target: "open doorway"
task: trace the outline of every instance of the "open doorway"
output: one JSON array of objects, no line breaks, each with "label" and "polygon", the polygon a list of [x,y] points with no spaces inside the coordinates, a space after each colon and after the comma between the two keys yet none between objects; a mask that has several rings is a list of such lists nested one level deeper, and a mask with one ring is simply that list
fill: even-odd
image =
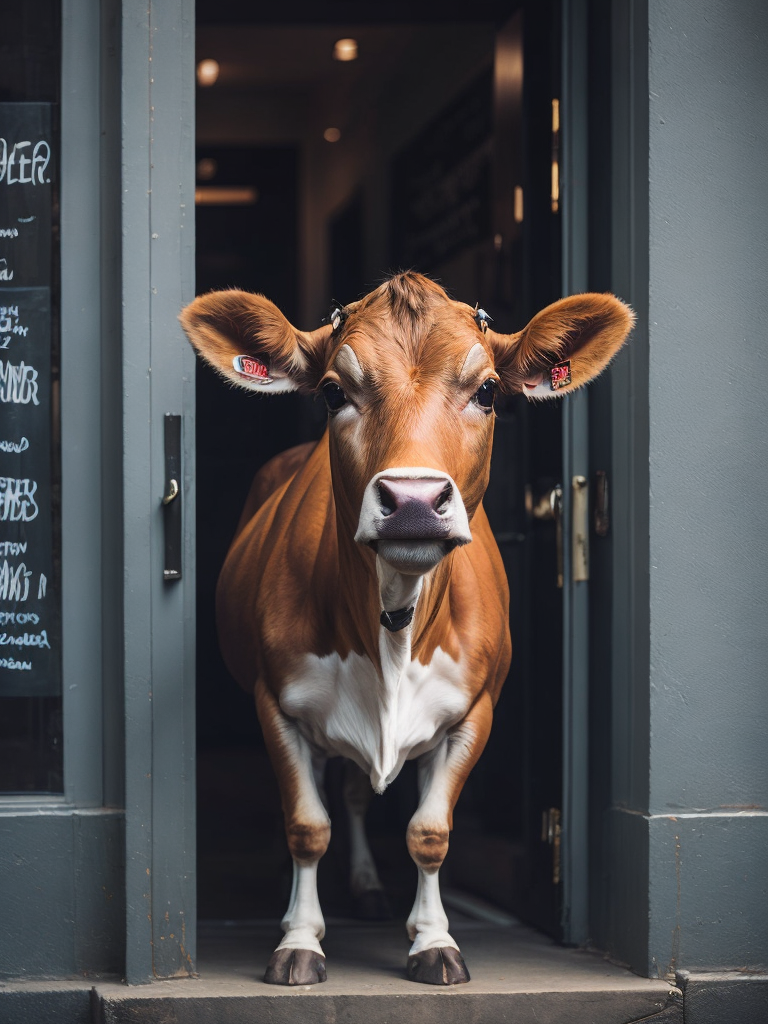
[{"label": "open doorway", "polygon": [[[395,5],[362,23],[343,20],[335,4],[323,5],[325,16],[298,10],[260,16],[203,0],[198,3],[198,59],[218,62],[216,83],[198,88],[197,291],[234,286],[267,294],[298,327],[312,329],[327,313],[332,299],[346,304],[374,286],[391,270],[411,267],[436,278],[457,298],[484,306],[500,331],[518,330],[537,309],[560,297],[560,233],[557,185],[559,37],[557,3],[479,3],[458,22],[410,3],[410,19]],[[516,397],[498,407],[491,482],[485,503],[510,578],[513,661],[488,746],[459,800],[449,854],[442,872],[443,888],[487,900],[560,938],[557,819],[562,783],[562,602],[558,587],[557,524],[549,498],[561,474],[561,403],[533,406]],[[229,677],[218,653],[214,622],[214,585],[252,478],[259,466],[282,449],[319,436],[325,424],[325,406],[296,395],[261,399],[231,391],[198,364],[198,912],[202,919],[277,919],[285,909],[291,877],[278,796],[251,699]],[[416,874],[405,846],[405,830],[417,798],[411,764],[383,796],[373,801],[368,817],[372,844],[395,917],[408,915]],[[327,916],[350,914],[343,815],[334,812],[333,762],[329,787],[333,840],[320,869],[320,897]]]}]

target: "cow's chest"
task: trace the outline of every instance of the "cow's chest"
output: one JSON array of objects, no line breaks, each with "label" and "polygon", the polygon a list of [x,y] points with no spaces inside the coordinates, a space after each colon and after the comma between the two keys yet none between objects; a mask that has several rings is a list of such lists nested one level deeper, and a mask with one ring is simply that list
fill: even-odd
[{"label": "cow's chest", "polygon": [[404,762],[433,748],[449,728],[465,717],[471,702],[461,665],[438,648],[428,666],[409,659],[399,672],[385,671],[382,678],[368,657],[352,654],[343,659],[335,654],[322,657],[308,655],[281,693],[280,704],[284,713],[296,720],[307,739],[329,756],[340,755],[352,758],[370,777],[375,790],[382,791],[399,772]]}]

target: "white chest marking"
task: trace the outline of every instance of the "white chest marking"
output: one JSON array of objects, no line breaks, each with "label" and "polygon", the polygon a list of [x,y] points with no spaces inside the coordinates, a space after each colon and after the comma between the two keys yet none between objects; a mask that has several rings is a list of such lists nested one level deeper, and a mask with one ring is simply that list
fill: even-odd
[{"label": "white chest marking", "polygon": [[[343,661],[336,653],[323,657],[305,655],[301,668],[284,688],[280,701],[282,710],[297,721],[306,738],[329,755],[343,755],[353,760],[370,776],[373,787],[379,794],[396,777],[405,761],[432,749],[451,727],[465,717],[470,704],[462,666],[438,647],[429,666],[409,659],[404,665],[399,657],[382,658],[383,672],[381,678],[369,658],[352,653]],[[388,646],[388,637],[383,639],[383,646]]]}]

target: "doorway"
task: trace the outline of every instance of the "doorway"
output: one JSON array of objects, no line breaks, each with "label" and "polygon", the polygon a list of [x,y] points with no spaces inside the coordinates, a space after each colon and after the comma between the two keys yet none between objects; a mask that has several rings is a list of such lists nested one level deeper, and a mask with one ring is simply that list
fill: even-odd
[{"label": "doorway", "polygon": [[[267,294],[299,328],[313,328],[327,313],[332,299],[346,304],[372,288],[390,270],[411,267],[438,279],[455,297],[485,307],[500,331],[519,330],[537,310],[560,297],[560,234],[557,182],[560,45],[558,3],[478,4],[460,21],[434,15],[416,2],[408,19],[396,6],[362,24],[343,21],[335,4],[323,5],[328,21],[298,9],[292,22],[242,13],[205,1],[198,3],[197,58],[219,63],[216,83],[198,88],[197,205],[197,292],[234,286]],[[561,939],[562,888],[558,868],[558,810],[562,805],[562,591],[558,586],[557,521],[548,497],[562,477],[561,403],[533,405],[518,397],[499,404],[487,508],[510,580],[513,665],[495,715],[492,737],[457,806],[449,856],[441,874],[444,888],[493,904]],[[197,365],[198,497],[198,894],[200,919],[274,919],[283,915],[291,877],[277,791],[251,701],[229,677],[218,653],[214,624],[214,584],[256,469],[278,451],[320,435],[326,418],[323,404],[295,395],[259,399],[234,392]],[[368,822],[374,853],[396,917],[405,917],[413,898],[415,873],[405,846],[405,830],[416,800],[414,765],[408,765],[394,785],[371,805]],[[320,868],[320,894],[326,916],[349,916],[343,815],[334,812],[334,779],[341,767],[330,763],[328,785],[334,827],[332,845]],[[354,59],[333,59],[340,40],[355,41]]]}]

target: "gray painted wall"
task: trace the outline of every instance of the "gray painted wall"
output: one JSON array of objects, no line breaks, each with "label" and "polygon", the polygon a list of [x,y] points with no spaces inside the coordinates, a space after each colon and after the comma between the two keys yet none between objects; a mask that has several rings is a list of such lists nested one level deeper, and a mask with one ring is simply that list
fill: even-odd
[{"label": "gray painted wall", "polygon": [[[640,972],[663,975],[673,971],[768,967],[768,900],[765,869],[768,834],[768,701],[766,694],[768,579],[765,527],[768,504],[768,396],[761,368],[768,332],[768,8],[754,0],[729,3],[656,0],[629,4],[631,28],[613,59],[626,62],[635,99],[626,103],[634,118],[633,197],[642,200],[646,187],[639,170],[647,130],[647,238],[642,237],[642,210],[630,217],[636,235],[619,240],[636,309],[644,318],[632,344],[647,347],[648,369],[628,391],[629,373],[619,365],[617,379],[625,398],[647,397],[649,459],[645,466],[642,443],[634,452],[636,481],[648,473],[647,572],[640,556],[633,562],[633,593],[649,597],[636,608],[641,629],[650,615],[648,671],[614,678],[614,764],[635,766],[614,780],[611,949]],[[632,606],[619,586],[616,644],[633,629],[620,605]],[[643,64],[647,58],[647,91],[642,88]],[[647,708],[649,728],[639,728]],[[649,35],[639,35],[645,16]],[[617,407],[618,425],[628,417]],[[636,273],[647,257],[647,274]],[[647,103],[647,129],[640,108]]]},{"label": "gray painted wall", "polygon": [[768,393],[761,369],[768,341],[768,8],[757,0],[676,2],[649,3],[649,181],[650,639],[650,815],[674,815],[652,825],[650,855],[651,955],[691,968],[768,966],[768,900],[765,881],[768,792],[768,700],[766,696],[768,573],[765,536],[768,501]]},{"label": "gray painted wall", "polygon": [[[768,497],[768,392],[762,370],[768,336],[768,8],[755,0],[686,2],[650,3],[650,337],[652,721],[654,762],[650,801],[652,812],[768,806],[766,666],[768,662],[768,567],[765,538]],[[667,718],[686,723],[679,735],[662,727]]]}]

